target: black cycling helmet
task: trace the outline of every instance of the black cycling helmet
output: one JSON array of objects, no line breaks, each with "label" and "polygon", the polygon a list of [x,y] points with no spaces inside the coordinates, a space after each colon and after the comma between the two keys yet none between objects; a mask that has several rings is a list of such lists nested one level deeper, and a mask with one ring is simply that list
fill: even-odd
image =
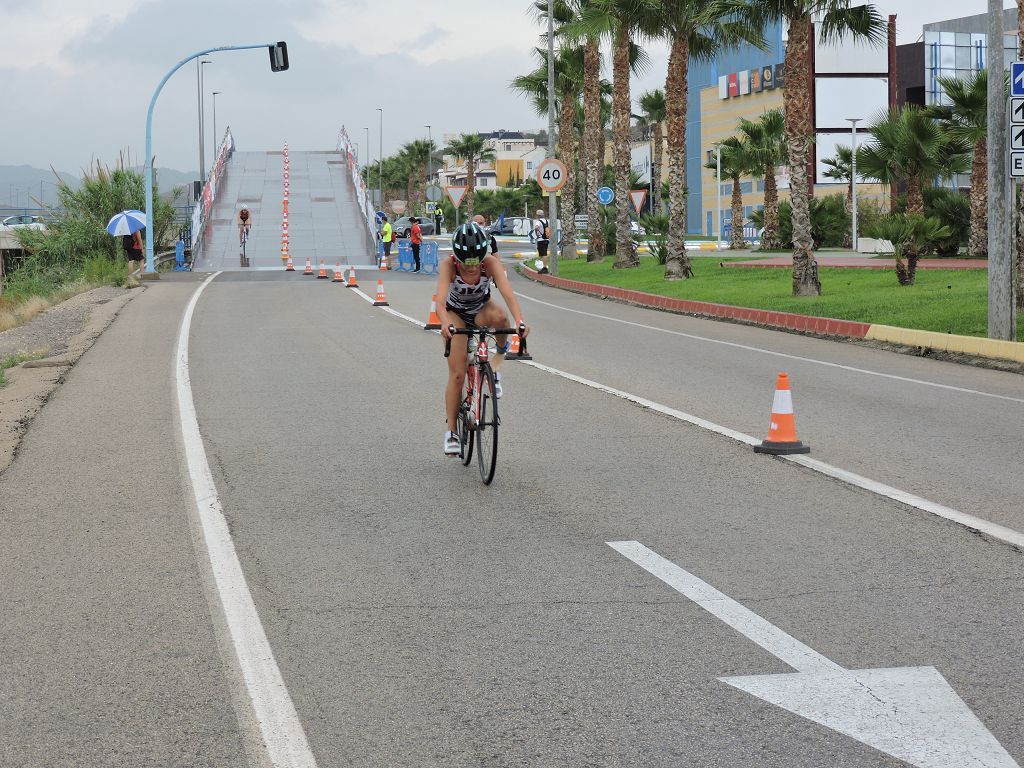
[{"label": "black cycling helmet", "polygon": [[481,227],[473,222],[462,225],[455,231],[452,242],[452,246],[455,258],[462,264],[473,266],[480,264],[487,253],[489,244],[487,235]]}]

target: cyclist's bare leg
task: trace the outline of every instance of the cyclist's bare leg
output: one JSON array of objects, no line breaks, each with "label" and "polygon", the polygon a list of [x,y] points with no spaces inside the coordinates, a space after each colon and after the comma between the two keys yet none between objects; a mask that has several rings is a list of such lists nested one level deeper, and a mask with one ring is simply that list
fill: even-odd
[{"label": "cyclist's bare leg", "polygon": [[[451,338],[451,353],[447,359],[449,371],[449,377],[445,392],[445,407],[449,431],[458,433],[457,422],[457,416],[462,397],[467,365],[468,336],[462,335],[456,335]],[[465,328],[466,324],[455,312],[449,312],[449,321],[458,328]]]},{"label": "cyclist's bare leg", "polygon": [[[476,316],[476,322],[478,326],[487,326],[492,328],[509,327],[507,313],[497,304],[490,299]],[[497,373],[504,361],[504,354],[497,354],[490,361],[492,369]],[[496,342],[499,349],[504,349],[508,335],[500,334],[495,336]]]}]

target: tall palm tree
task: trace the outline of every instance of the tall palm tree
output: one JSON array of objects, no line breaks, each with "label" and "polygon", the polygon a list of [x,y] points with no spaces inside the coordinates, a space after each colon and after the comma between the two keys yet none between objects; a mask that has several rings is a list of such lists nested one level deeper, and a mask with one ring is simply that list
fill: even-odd
[{"label": "tall palm tree", "polygon": [[777,167],[785,163],[785,135],[783,110],[778,108],[767,111],[757,120],[753,121],[743,118],[738,122],[738,130],[755,168],[754,175],[764,177],[764,229],[761,240],[761,248],[766,250],[780,248],[778,216],[778,193],[775,175]]},{"label": "tall palm tree", "polygon": [[[554,62],[555,94],[555,111],[559,115],[558,136],[558,154],[567,167],[567,176],[563,193],[561,197],[560,220],[562,243],[561,258],[577,259],[575,225],[576,203],[576,162],[578,150],[574,129],[577,110],[582,93],[584,52],[582,47],[564,45],[559,49]],[[535,50],[539,63],[538,68],[528,74],[519,76],[512,81],[512,89],[530,97],[536,111],[540,116],[548,113],[547,66],[547,51]]]},{"label": "tall palm tree", "polygon": [[790,196],[792,208],[793,242],[793,294],[798,296],[819,295],[821,291],[817,265],[812,252],[813,243],[810,215],[810,185],[807,173],[810,149],[814,136],[814,119],[811,108],[811,82],[813,42],[813,18],[818,18],[820,37],[825,42],[839,41],[849,34],[878,44],[885,38],[886,25],[872,3],[860,4],[862,0],[750,0],[750,9],[764,23],[780,22],[788,26],[788,38],[784,60],[785,89],[783,97],[788,155],[791,178]]},{"label": "tall palm tree", "polygon": [[901,183],[907,186],[907,213],[924,215],[923,187],[934,178],[948,178],[967,169],[970,144],[962,138],[949,133],[923,109],[913,106],[908,106],[900,110],[889,110],[867,128],[871,138],[857,151],[858,172],[885,183]]},{"label": "tall palm tree", "polygon": [[660,89],[655,89],[640,95],[639,105],[643,113],[644,121],[648,127],[653,145],[651,169],[651,176],[654,181],[653,188],[652,210],[661,213],[661,185],[663,162],[663,149],[664,143],[662,127],[666,117],[666,102],[664,92]]},{"label": "tall palm tree", "polygon": [[971,228],[968,243],[968,253],[972,256],[984,256],[987,252],[988,221],[987,216],[988,195],[987,160],[987,91],[988,83],[987,70],[982,70],[965,80],[954,77],[940,77],[938,82],[952,103],[948,105],[933,105],[927,110],[930,115],[940,120],[945,131],[962,139],[973,147],[973,158],[971,166]]},{"label": "tall palm tree", "polygon": [[[764,169],[758,157],[749,144],[737,137],[733,136],[722,141],[720,148],[722,177],[732,180],[731,213],[731,228],[730,249],[746,249],[747,243],[743,236],[744,219],[743,215],[742,178],[757,169]],[[705,163],[705,168],[718,171],[718,157]]]},{"label": "tall palm tree", "polygon": [[713,61],[723,50],[745,42],[764,48],[763,23],[760,17],[752,15],[749,0],[659,0],[656,6],[657,25],[660,35],[669,41],[670,50],[665,89],[668,151],[670,221],[664,278],[671,280],[693,277],[692,265],[685,247],[688,188],[686,174],[687,111],[689,98],[688,67],[690,61]]},{"label": "tall palm tree", "polygon": [[[845,145],[837,144],[835,148],[835,155],[822,160],[822,164],[826,169],[822,175],[833,180],[846,183],[847,191],[844,202],[844,209],[847,214],[852,214],[853,186],[853,155],[851,147]],[[852,232],[845,232],[842,246],[848,248],[852,247]]]},{"label": "tall palm tree", "polygon": [[450,143],[446,150],[447,153],[453,155],[457,161],[466,163],[467,173],[467,190],[465,196],[467,219],[472,217],[474,213],[474,194],[476,169],[481,162],[492,162],[495,158],[494,151],[486,147],[483,138],[477,133],[462,134]]},{"label": "tall palm tree", "polygon": [[636,245],[632,238],[629,208],[629,174],[631,162],[630,134],[631,120],[630,79],[631,72],[642,71],[648,62],[646,54],[638,48],[635,39],[649,36],[656,28],[656,3],[661,0],[591,0],[578,21],[566,26],[566,34],[579,38],[597,37],[609,40],[612,48],[613,64],[613,164],[615,168],[616,214],[616,268],[639,267]]},{"label": "tall palm tree", "polygon": [[405,144],[402,148],[402,152],[408,158],[414,174],[410,182],[410,187],[414,188],[427,182],[428,163],[436,148],[435,142],[424,139],[418,139]]}]

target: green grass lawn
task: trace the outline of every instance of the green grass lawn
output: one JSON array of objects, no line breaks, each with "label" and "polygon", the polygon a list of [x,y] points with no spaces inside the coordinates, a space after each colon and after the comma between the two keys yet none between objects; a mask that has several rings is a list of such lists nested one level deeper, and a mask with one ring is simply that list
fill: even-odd
[{"label": "green grass lawn", "polygon": [[[559,276],[569,279],[636,290],[684,299],[795,313],[965,335],[982,336],[987,335],[987,272],[983,270],[918,270],[915,287],[899,287],[894,270],[839,268],[821,268],[822,296],[798,298],[791,295],[791,270],[784,268],[722,268],[718,262],[736,259],[698,257],[692,258],[695,279],[671,282],[663,280],[663,269],[654,258],[642,256],[639,269],[612,270],[613,257],[590,265],[584,259],[559,261]],[[1018,316],[1018,340],[1024,341],[1024,316]]]}]

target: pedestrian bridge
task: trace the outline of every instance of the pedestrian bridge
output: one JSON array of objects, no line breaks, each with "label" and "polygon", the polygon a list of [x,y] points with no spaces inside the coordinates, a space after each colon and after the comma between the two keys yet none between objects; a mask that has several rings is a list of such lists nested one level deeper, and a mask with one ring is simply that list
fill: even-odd
[{"label": "pedestrian bridge", "polygon": [[[282,269],[282,228],[284,188],[284,156],[282,151],[248,152],[235,151],[226,162],[223,178],[218,183],[217,194],[193,267],[197,270],[259,270]],[[337,262],[359,266],[376,263],[365,216],[360,207],[345,153],[338,151],[289,151],[288,233],[290,254],[298,270],[308,258],[317,266],[321,260],[331,267]],[[237,214],[243,205],[249,209],[253,222],[246,250],[249,266],[241,266]]]}]

